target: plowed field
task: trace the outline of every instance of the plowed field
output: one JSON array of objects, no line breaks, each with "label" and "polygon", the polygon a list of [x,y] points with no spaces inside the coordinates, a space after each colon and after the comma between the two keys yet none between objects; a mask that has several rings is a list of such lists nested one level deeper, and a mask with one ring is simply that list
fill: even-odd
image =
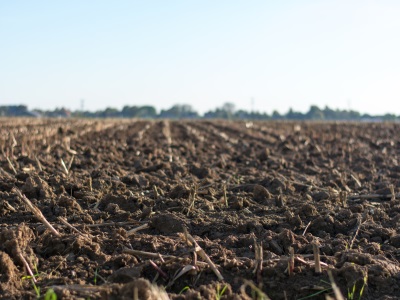
[{"label": "plowed field", "polygon": [[[324,299],[328,296],[339,300],[337,286],[345,299],[400,299],[400,164],[400,124],[258,122],[137,120],[66,120],[0,119],[0,145],[2,149],[0,166],[0,299],[56,299],[113,299]],[[319,252],[320,260],[313,258]]]}]

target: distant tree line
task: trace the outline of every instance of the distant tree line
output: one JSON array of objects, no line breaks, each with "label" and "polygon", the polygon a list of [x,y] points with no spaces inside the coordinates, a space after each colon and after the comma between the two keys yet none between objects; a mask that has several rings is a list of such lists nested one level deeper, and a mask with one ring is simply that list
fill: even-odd
[{"label": "distant tree line", "polygon": [[0,106],[0,116],[35,116],[35,113],[33,113],[29,111],[27,106],[25,105],[11,105],[9,106]]},{"label": "distant tree line", "polygon": [[29,111],[26,105],[8,106],[0,106],[0,116],[21,116],[44,117],[73,117],[96,118],[145,118],[154,119],[158,118],[181,119],[230,119],[234,120],[239,119],[266,120],[325,120],[370,121],[400,121],[400,117],[394,114],[376,115],[362,114],[353,110],[346,110],[332,109],[328,107],[321,109],[318,106],[312,105],[307,113],[297,112],[290,108],[286,114],[281,114],[276,110],[269,114],[262,112],[255,111],[237,110],[233,103],[225,103],[224,105],[201,115],[193,109],[192,105],[184,104],[177,104],[168,109],[164,109],[159,112],[152,106],[125,106],[120,110],[113,108],[108,108],[94,112],[88,111],[70,111],[64,108],[58,108],[52,111],[36,110]]}]

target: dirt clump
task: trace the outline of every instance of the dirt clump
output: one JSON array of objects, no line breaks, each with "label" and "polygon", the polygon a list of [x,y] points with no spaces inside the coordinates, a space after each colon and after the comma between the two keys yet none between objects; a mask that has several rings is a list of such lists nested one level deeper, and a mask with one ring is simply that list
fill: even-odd
[{"label": "dirt clump", "polygon": [[22,192],[29,198],[46,199],[55,197],[54,196],[54,194],[51,188],[48,183],[37,175],[36,176],[35,174],[28,177],[23,187],[22,188]]},{"label": "dirt clump", "polygon": [[7,297],[11,298],[13,294],[18,295],[18,290],[21,289],[21,283],[20,274],[18,270],[10,256],[6,253],[0,250],[0,292]]},{"label": "dirt clump", "polygon": [[190,224],[183,218],[177,215],[170,213],[163,213],[153,216],[150,221],[150,225],[151,227],[156,229],[163,234],[175,234],[179,232],[184,232],[184,230],[188,230],[190,228]]}]

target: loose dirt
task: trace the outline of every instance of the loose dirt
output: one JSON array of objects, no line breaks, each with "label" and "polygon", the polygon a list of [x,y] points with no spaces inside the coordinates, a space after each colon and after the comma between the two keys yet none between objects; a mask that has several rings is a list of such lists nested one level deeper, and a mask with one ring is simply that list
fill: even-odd
[{"label": "loose dirt", "polygon": [[[345,299],[400,299],[400,156],[400,125],[392,123],[346,123],[112,120],[5,119],[0,119],[0,145],[2,150],[0,164],[0,299],[33,299],[54,293],[61,299],[322,299],[328,295],[335,299],[330,273]],[[19,192],[26,196],[60,235],[55,234],[38,219],[21,199]],[[321,272],[316,272],[313,250],[316,246],[320,255]]]}]

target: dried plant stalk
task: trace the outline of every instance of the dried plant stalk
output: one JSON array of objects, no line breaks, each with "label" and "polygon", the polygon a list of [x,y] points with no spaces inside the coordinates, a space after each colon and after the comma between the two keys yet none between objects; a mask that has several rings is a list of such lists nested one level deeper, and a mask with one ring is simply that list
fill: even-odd
[{"label": "dried plant stalk", "polygon": [[302,236],[306,236],[305,235],[308,229],[312,222],[311,220],[306,226],[302,234]]},{"label": "dried plant stalk", "polygon": [[259,244],[258,245],[255,241],[254,245],[255,253],[255,267],[253,271],[253,274],[257,274],[256,275],[257,282],[262,282],[262,278],[263,260],[263,248],[261,243]]},{"label": "dried plant stalk", "polygon": [[254,245],[255,253],[255,267],[253,271],[253,273],[256,273],[259,269],[262,270],[263,254],[263,249],[262,244],[257,244],[255,241]]},{"label": "dried plant stalk", "polygon": [[154,197],[156,201],[159,197],[158,189],[157,189],[156,185],[153,185]]},{"label": "dried plant stalk", "polygon": [[362,224],[362,222],[361,218],[358,218],[357,220],[357,224],[354,235],[353,236],[350,242],[349,249],[352,249],[353,245],[354,242],[359,232],[359,230]]},{"label": "dried plant stalk", "polygon": [[362,187],[361,182],[354,176],[356,175],[350,174],[350,176],[355,182],[358,188],[361,188]]},{"label": "dried plant stalk", "polygon": [[11,161],[8,156],[6,158],[8,162],[10,168],[11,168],[15,175],[17,174],[17,172]]},{"label": "dried plant stalk", "polygon": [[93,192],[92,182],[92,178],[93,177],[89,176],[88,183],[90,191],[91,192]]},{"label": "dried plant stalk", "polygon": [[146,223],[147,224],[144,224],[128,231],[127,230],[127,235],[129,236],[135,234],[137,231],[145,229],[149,227],[150,226]]},{"label": "dried plant stalk", "polygon": [[71,159],[70,160],[67,168],[69,173],[69,170],[70,172],[74,159],[75,155],[72,155]]},{"label": "dried plant stalk", "polygon": [[391,194],[391,201],[394,201],[396,198],[395,189],[394,191],[394,186],[392,183],[389,187]]},{"label": "dried plant stalk", "polygon": [[205,252],[198,244],[195,240],[189,233],[185,232],[185,236],[188,241],[193,244],[195,248],[195,252],[205,260],[216,275],[217,276],[219,280],[223,281],[224,279],[223,277],[215,265],[209,257]]},{"label": "dried plant stalk", "polygon": [[89,240],[91,240],[89,236],[85,234],[84,234],[76,228],[70,224],[69,224],[67,220],[61,217],[58,217],[59,222],[60,221],[69,228],[73,231],[77,233],[83,237]]},{"label": "dried plant stalk", "polygon": [[343,207],[347,207],[348,193],[345,191],[341,191],[339,195],[340,199],[341,202]]},{"label": "dried plant stalk", "polygon": [[333,290],[336,298],[338,300],[345,300],[345,299],[340,290],[336,284],[335,282],[331,271],[328,271],[328,274],[331,284]]},{"label": "dried plant stalk", "polygon": [[294,267],[295,263],[294,256],[294,251],[293,247],[290,247],[289,250],[289,255],[288,266],[288,270],[289,276],[293,275],[294,273]]},{"label": "dried plant stalk", "polygon": [[190,272],[197,269],[196,268],[196,267],[192,265],[187,265],[181,269],[180,272],[176,272],[174,278],[168,283],[167,287],[169,287],[173,285],[177,279],[184,275],[185,274]]},{"label": "dried plant stalk", "polygon": [[390,194],[371,194],[359,195],[359,194],[347,196],[349,200],[362,199],[367,199],[365,200],[372,199],[383,199],[381,200],[387,199],[391,200],[394,196],[394,199],[396,199],[400,198],[400,194],[398,193],[393,195],[392,193]]},{"label": "dried plant stalk", "polygon": [[18,252],[18,255],[19,257],[22,261],[28,273],[31,277],[34,282],[36,283],[37,281],[28,263],[21,253],[22,252]]},{"label": "dried plant stalk", "polygon": [[320,255],[319,250],[317,244],[314,243],[313,245],[314,259],[315,267],[315,271],[316,273],[320,273],[323,271],[321,270]]},{"label": "dried plant stalk", "polygon": [[74,226],[78,226],[93,227],[97,227],[114,226],[124,226],[133,225],[137,225],[137,222],[135,221],[128,221],[126,222],[109,222],[105,223],[91,224],[78,224]]},{"label": "dried plant stalk", "polygon": [[[295,261],[302,263],[309,266],[313,266],[314,265],[315,267],[315,262],[313,262],[305,261],[304,259],[297,256],[295,257]],[[326,263],[320,261],[320,265],[322,269],[322,266],[327,267],[328,267],[330,266]]]},{"label": "dried plant stalk", "polygon": [[38,167],[40,171],[44,171],[43,170],[42,166],[37,156],[35,156],[35,159],[37,163]]},{"label": "dried plant stalk", "polygon": [[228,203],[227,193],[226,184],[223,186],[223,197],[225,206],[227,207],[229,206]]},{"label": "dried plant stalk", "polygon": [[42,222],[45,226],[49,228],[52,233],[57,236],[61,236],[61,235],[47,220],[43,215],[41,211],[34,205],[32,203],[26,196],[22,194],[22,193],[19,189],[15,188],[12,190],[17,193],[17,194],[27,207],[35,216],[38,220]]},{"label": "dried plant stalk", "polygon": [[197,185],[194,185],[191,189],[189,195],[189,205],[188,209],[187,216],[189,215],[192,209],[194,209],[194,205],[196,200],[197,194]]},{"label": "dried plant stalk", "polygon": [[155,268],[160,275],[165,279],[168,279],[168,275],[163,271],[162,272],[161,268],[150,259],[149,261],[153,268]]},{"label": "dried plant stalk", "polygon": [[69,173],[68,169],[65,164],[65,163],[61,157],[60,162],[61,160],[61,164],[63,168],[63,169],[67,176]]},{"label": "dried plant stalk", "polygon": [[11,147],[13,148],[17,146],[18,144],[13,133],[11,132],[12,143]]},{"label": "dried plant stalk", "polygon": [[[128,249],[127,248],[123,250],[123,252],[129,254],[137,256],[141,256],[149,258],[159,259],[160,258],[160,254],[159,253],[155,253],[143,251],[138,250]],[[177,258],[174,256],[170,255],[166,255],[163,257],[168,258]]]}]

